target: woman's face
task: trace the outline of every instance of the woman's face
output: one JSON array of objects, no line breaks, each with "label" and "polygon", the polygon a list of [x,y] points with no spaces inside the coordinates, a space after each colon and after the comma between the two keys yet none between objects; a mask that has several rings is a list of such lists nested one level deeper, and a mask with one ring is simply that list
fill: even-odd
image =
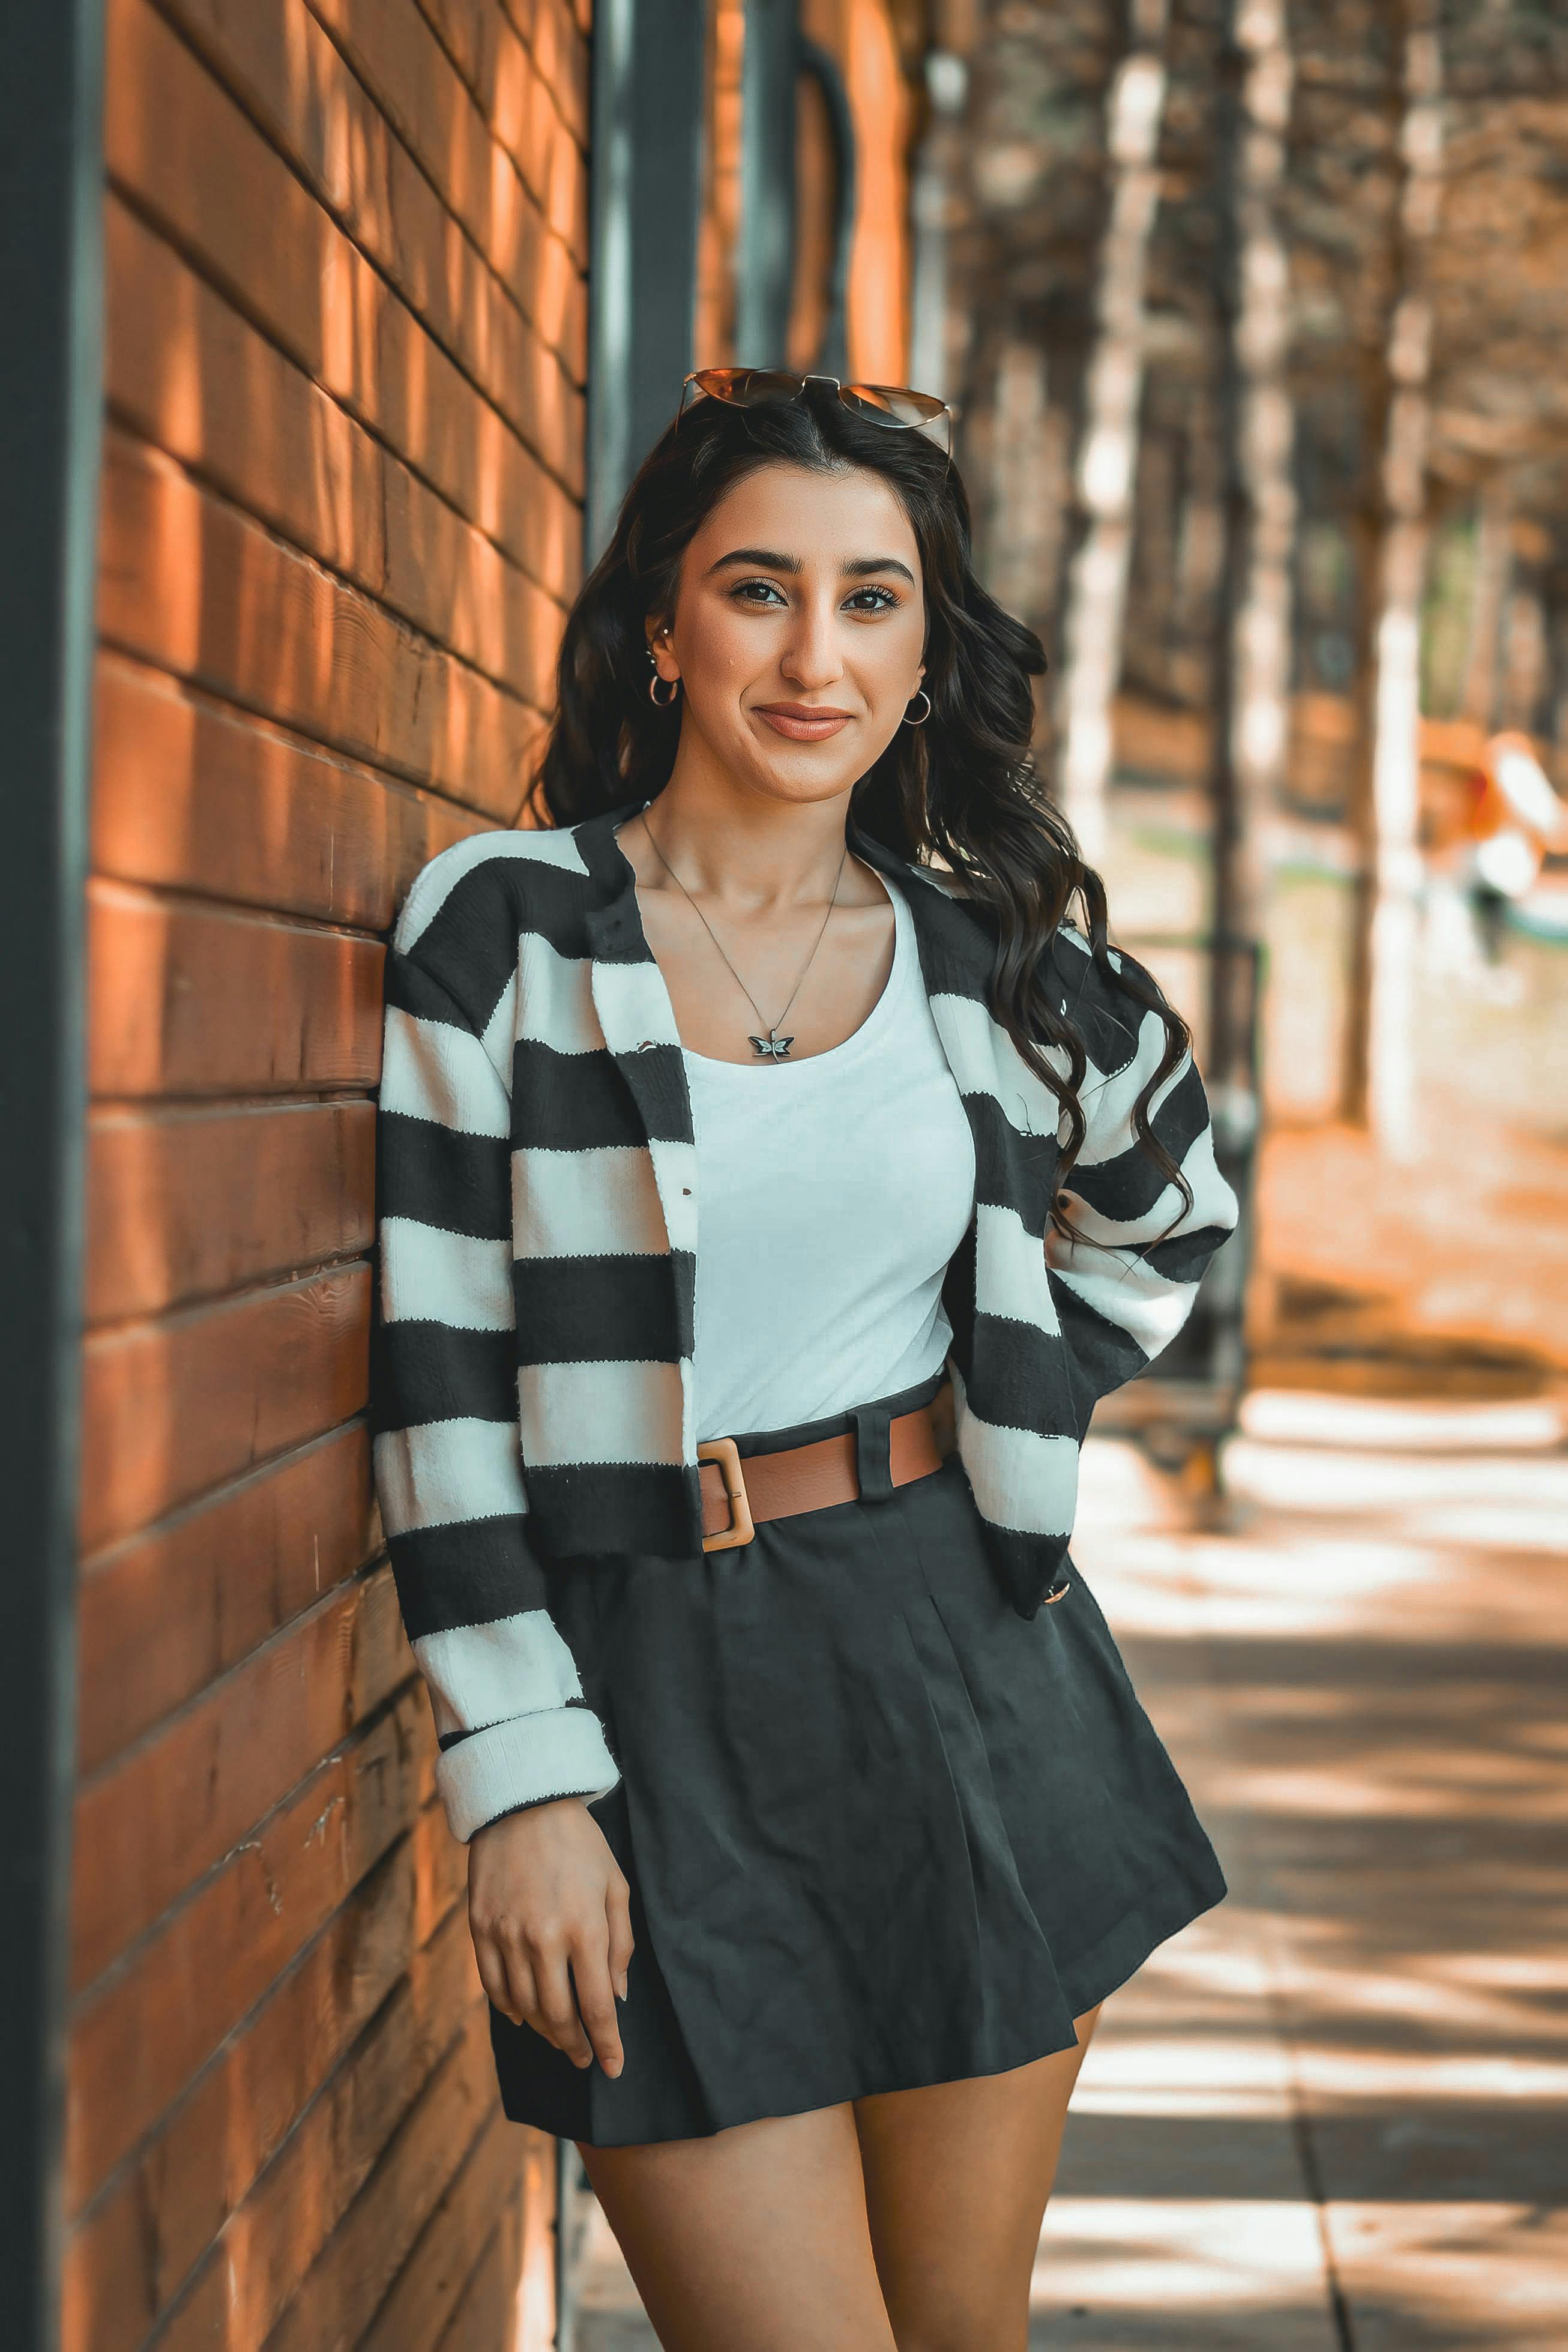
[{"label": "woman's face", "polygon": [[693,758],[774,799],[817,801],[847,792],[887,748],[921,684],[926,618],[919,555],[911,526],[892,488],[879,475],[861,468],[829,474],[773,463],[735,483],[709,514],[685,551],[674,614],[667,630],[650,623],[650,646],[661,677],[681,680],[682,731],[678,768]]}]

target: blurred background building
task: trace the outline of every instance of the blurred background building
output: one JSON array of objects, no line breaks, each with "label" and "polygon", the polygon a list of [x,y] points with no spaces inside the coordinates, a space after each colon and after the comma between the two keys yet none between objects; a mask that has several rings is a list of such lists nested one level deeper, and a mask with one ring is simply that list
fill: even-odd
[{"label": "blurred background building", "polygon": [[8,847],[0,1428],[7,1510],[6,2100],[4,2341],[80,2352],[487,2352],[571,2340],[579,2195],[570,2152],[500,2122],[454,1849],[433,1801],[433,1733],[400,1632],[371,1496],[364,1420],[382,942],[413,872],[460,835],[517,820],[564,612],[632,470],[697,363],[784,364],[939,390],[952,401],[985,577],[1047,639],[1039,755],[1110,888],[1115,934],[1151,961],[1193,1024],[1248,1215],[1181,1354],[1119,1412],[1201,1491],[1243,1391],[1551,1401],[1568,1363],[1568,21],[1537,0],[24,0],[0,88],[4,578]]}]

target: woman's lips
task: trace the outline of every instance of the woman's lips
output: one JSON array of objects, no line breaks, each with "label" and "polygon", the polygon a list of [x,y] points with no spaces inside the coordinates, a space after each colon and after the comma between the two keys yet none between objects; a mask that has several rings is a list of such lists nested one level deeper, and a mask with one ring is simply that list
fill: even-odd
[{"label": "woman's lips", "polygon": [[805,742],[825,741],[851,721],[852,714],[836,709],[798,705],[755,706],[757,715],[777,732],[788,739]]}]

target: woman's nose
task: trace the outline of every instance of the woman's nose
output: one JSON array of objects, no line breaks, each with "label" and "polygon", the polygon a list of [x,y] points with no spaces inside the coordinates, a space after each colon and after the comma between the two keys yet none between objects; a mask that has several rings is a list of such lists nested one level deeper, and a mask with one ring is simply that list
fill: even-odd
[{"label": "woman's nose", "polygon": [[837,643],[835,612],[806,609],[801,614],[781,661],[781,669],[794,683],[807,690],[824,688],[842,675],[843,664]]}]

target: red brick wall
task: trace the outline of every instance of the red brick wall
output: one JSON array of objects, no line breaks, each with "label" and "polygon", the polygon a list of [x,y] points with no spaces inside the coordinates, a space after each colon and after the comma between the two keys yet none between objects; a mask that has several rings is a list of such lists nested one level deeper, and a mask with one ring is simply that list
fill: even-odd
[{"label": "red brick wall", "polygon": [[549,2342],[552,2144],[500,2121],[462,1897],[465,1864],[434,1803],[430,1719],[399,1625],[372,1500],[364,1418],[382,939],[413,871],[454,837],[515,818],[578,561],[584,432],[586,5],[535,0],[108,0],[108,364],[91,917],[90,1148],[66,2352],[531,2352]]}]

